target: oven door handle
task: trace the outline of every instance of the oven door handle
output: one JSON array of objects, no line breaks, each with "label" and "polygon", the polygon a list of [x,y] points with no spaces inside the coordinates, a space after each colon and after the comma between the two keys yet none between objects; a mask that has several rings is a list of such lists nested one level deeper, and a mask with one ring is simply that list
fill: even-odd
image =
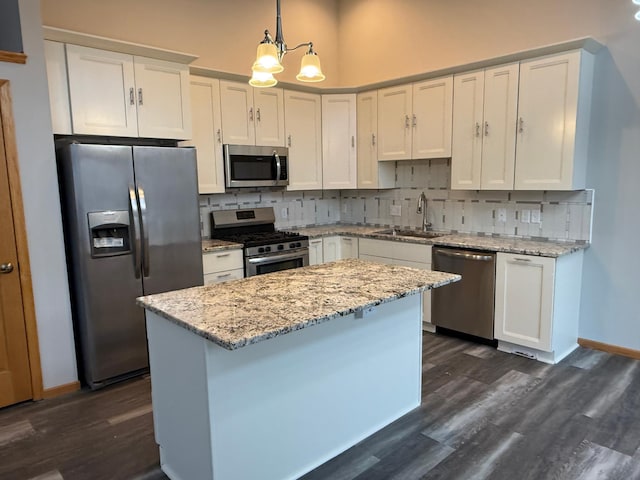
[{"label": "oven door handle", "polygon": [[304,257],[305,253],[300,251],[294,253],[257,257],[247,259],[250,264],[262,263],[272,263],[276,261],[291,259],[300,258]]}]

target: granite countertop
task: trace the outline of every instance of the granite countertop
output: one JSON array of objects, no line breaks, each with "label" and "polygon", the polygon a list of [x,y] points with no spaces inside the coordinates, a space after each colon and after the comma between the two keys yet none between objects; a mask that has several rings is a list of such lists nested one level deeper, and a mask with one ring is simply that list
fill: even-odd
[{"label": "granite countertop", "polygon": [[453,234],[441,232],[441,236],[433,238],[423,238],[410,236],[383,234],[378,232],[390,229],[388,227],[381,227],[339,224],[341,225],[328,225],[300,228],[295,230],[312,238],[318,238],[335,235],[350,236],[439,246],[448,246],[476,250],[541,256],[555,258],[589,248],[589,243],[559,242],[508,237],[500,237],[465,234]]},{"label": "granite countertop", "polygon": [[239,243],[231,242],[222,240],[214,239],[202,239],[202,252],[205,253],[228,250],[238,249],[242,249],[243,245]]},{"label": "granite countertop", "polygon": [[230,282],[186,289],[138,298],[137,304],[227,349],[232,350],[353,313],[361,309],[385,303],[460,280],[459,275],[392,265],[385,265],[357,259],[350,259],[256,276]]}]

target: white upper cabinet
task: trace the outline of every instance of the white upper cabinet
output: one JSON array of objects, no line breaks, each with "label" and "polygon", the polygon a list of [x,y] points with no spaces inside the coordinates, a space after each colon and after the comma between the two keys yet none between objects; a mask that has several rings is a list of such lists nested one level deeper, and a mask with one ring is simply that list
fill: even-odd
[{"label": "white upper cabinet", "polygon": [[356,94],[332,94],[322,96],[322,111],[323,173],[323,189],[357,189],[357,177],[356,170],[357,166],[356,129]]},{"label": "white upper cabinet", "polygon": [[70,108],[68,92],[68,83],[65,50],[65,46],[63,43],[46,40],[44,41],[46,68],[48,81],[53,133],[69,135],[73,133],[72,129]]},{"label": "white upper cabinet", "polygon": [[475,189],[512,190],[514,185],[514,176],[519,64],[516,63],[480,71],[455,76],[454,83],[452,162],[451,185],[453,189]]},{"label": "white upper cabinet", "polygon": [[222,118],[223,126],[223,144],[274,146],[285,146],[284,119],[284,97],[283,90],[279,88],[258,89],[244,83],[228,81],[220,81]]},{"label": "white upper cabinet", "polygon": [[286,90],[284,94],[286,139],[289,152],[288,162],[289,166],[289,181],[288,190],[322,190],[322,135],[321,112],[322,104],[320,95],[290,91]]},{"label": "white upper cabinet", "polygon": [[67,45],[67,65],[73,134],[79,134],[181,139],[191,138],[191,117],[189,91],[189,74],[187,65],[74,45]]},{"label": "white upper cabinet", "polygon": [[378,163],[378,128],[377,124],[378,116],[377,110],[378,102],[378,95],[376,90],[371,92],[357,94],[357,188],[364,189],[393,188],[395,184],[395,165],[391,162]]},{"label": "white upper cabinet", "polygon": [[570,52],[521,62],[515,176],[515,189],[534,190],[569,190],[585,188],[587,155],[593,73],[593,55],[583,50]]},{"label": "white upper cabinet", "polygon": [[193,134],[191,142],[185,142],[186,145],[195,146],[197,154],[198,188],[200,194],[224,193],[225,189],[223,161],[221,121],[219,80],[207,77],[192,76],[190,82],[192,105],[192,118]]},{"label": "white upper cabinet", "polygon": [[378,160],[394,160],[444,158],[451,156],[453,77],[447,76],[410,85],[386,88],[378,90]]}]

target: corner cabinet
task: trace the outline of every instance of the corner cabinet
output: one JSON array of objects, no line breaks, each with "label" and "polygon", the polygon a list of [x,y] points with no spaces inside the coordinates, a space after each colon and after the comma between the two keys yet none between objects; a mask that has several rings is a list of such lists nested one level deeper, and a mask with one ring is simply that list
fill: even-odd
[{"label": "corner cabinet", "polygon": [[453,122],[451,174],[451,189],[468,189],[513,190],[515,162],[519,67],[517,63],[454,76]]},{"label": "corner cabinet", "polygon": [[192,119],[193,133],[191,141],[182,143],[183,145],[196,147],[197,157],[198,183],[199,194],[225,193],[225,185],[223,159],[219,80],[207,77],[192,76],[190,82],[190,90],[192,102]]},{"label": "corner cabinet", "polygon": [[585,188],[586,180],[587,151],[589,131],[594,61],[593,55],[582,50],[520,62],[520,80],[515,178],[515,190],[575,190]]},{"label": "corner cabinet", "polygon": [[377,91],[357,94],[357,188],[362,189],[395,188],[395,165],[391,162],[378,162],[378,127],[377,123],[378,117],[377,111],[378,99]]},{"label": "corner cabinet", "polygon": [[284,90],[284,99],[286,143],[289,150],[289,184],[286,190],[322,190],[322,108],[321,95]]},{"label": "corner cabinet", "polygon": [[78,134],[154,138],[187,139],[191,138],[191,108],[189,92],[189,69],[187,65],[74,45],[66,44],[70,107],[73,133]]},{"label": "corner cabinet", "polygon": [[322,96],[322,117],[323,171],[322,176],[324,189],[357,189],[357,184],[356,111],[356,94],[331,94]]},{"label": "corner cabinet", "polygon": [[500,341],[497,349],[522,355],[549,363],[556,363],[566,356],[577,347],[580,300],[580,282],[582,267],[583,251],[556,258],[500,253],[496,256],[495,338]]},{"label": "corner cabinet", "polygon": [[223,126],[223,144],[273,146],[285,146],[284,121],[284,94],[281,88],[258,89],[244,83],[220,80],[220,85],[222,118]]},{"label": "corner cabinet", "polygon": [[453,103],[453,76],[447,76],[413,84],[382,89],[378,90],[378,159],[382,161],[417,159],[446,158],[451,157],[452,115]]}]

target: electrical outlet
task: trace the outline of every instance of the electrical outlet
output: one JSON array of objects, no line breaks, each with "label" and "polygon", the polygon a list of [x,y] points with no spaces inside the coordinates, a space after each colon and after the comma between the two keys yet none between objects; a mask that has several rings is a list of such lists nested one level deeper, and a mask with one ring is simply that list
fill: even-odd
[{"label": "electrical outlet", "polygon": [[390,208],[390,215],[393,216],[401,216],[402,214],[402,210],[401,205],[391,205]]},{"label": "electrical outlet", "polygon": [[282,219],[287,219],[288,217],[288,208],[286,207],[282,207],[281,211],[281,215]]},{"label": "electrical outlet", "polygon": [[520,211],[520,219],[521,223],[530,223],[531,219],[531,210],[525,209],[524,209]]},{"label": "electrical outlet", "polygon": [[506,223],[506,208],[501,208],[497,209],[497,221],[502,223]]},{"label": "electrical outlet", "polygon": [[531,213],[531,223],[538,224],[542,223],[541,222],[541,211],[539,210],[532,210]]}]

